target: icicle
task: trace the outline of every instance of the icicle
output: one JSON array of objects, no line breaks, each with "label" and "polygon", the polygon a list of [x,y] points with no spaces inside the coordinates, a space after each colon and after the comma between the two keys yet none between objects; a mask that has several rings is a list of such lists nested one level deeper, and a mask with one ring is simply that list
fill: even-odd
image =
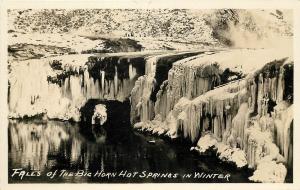
[{"label": "icicle", "polygon": [[258,106],[257,111],[259,116],[263,115],[262,114],[262,109],[263,93],[263,87],[264,83],[263,82],[263,78],[262,74],[259,75],[258,84],[258,88],[257,103]]},{"label": "icicle", "polygon": [[[150,120],[154,118],[154,104],[150,99],[150,97],[154,88],[155,84],[155,78],[154,80],[155,72],[155,67],[157,59],[155,56],[146,60],[145,71],[146,75],[139,77],[131,93],[131,122],[139,122],[134,120],[135,117],[136,119],[139,115],[140,117],[140,121],[144,122]],[[139,105],[137,111],[137,105]]]},{"label": "icicle", "polygon": [[100,71],[101,75],[101,86],[104,90],[105,83],[104,79],[105,81],[105,71]]},{"label": "icicle", "polygon": [[283,100],[283,97],[284,87],[285,89],[284,84],[284,71],[285,71],[283,67],[282,68],[281,66],[280,71],[278,82],[277,91],[277,96],[276,103],[278,103]]},{"label": "icicle", "polygon": [[132,64],[129,64],[129,78],[132,79],[133,79],[134,75],[133,77]]}]

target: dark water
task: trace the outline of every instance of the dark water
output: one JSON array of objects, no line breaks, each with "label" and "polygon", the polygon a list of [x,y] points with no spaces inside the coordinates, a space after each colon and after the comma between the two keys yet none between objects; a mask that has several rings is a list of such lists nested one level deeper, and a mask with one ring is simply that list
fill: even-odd
[{"label": "dark water", "polygon": [[[248,182],[249,172],[245,170],[236,170],[235,168],[220,162],[213,156],[207,157],[197,155],[189,151],[189,147],[181,143],[172,143],[167,140],[134,132],[131,128],[128,120],[123,118],[128,118],[128,114],[124,108],[113,103],[108,105],[108,120],[106,126],[102,128],[93,128],[82,123],[78,124],[67,122],[56,121],[26,120],[21,121],[11,120],[8,127],[9,139],[9,183],[126,183],[185,182],[195,182],[193,183],[212,182],[216,183],[223,182]],[[218,179],[194,178],[194,172],[203,172],[207,174],[230,174],[229,181],[225,179]],[[19,173],[12,176],[16,167],[28,172],[27,175],[35,175],[40,172],[39,176],[24,176],[21,181]],[[86,176],[59,176],[63,170],[75,173],[85,171]],[[166,174],[162,177],[153,177],[154,173]],[[52,179],[47,176],[48,172],[56,173]],[[183,178],[183,174],[192,174],[191,178]],[[116,177],[105,175],[103,173],[115,173]],[[94,175],[102,171],[104,176]],[[131,172],[139,172],[134,176]],[[111,111],[110,106],[116,108]],[[149,143],[152,139],[156,143]],[[92,106],[95,102],[89,102]],[[171,178],[166,177],[168,173]],[[89,177],[87,173],[92,173]]]}]

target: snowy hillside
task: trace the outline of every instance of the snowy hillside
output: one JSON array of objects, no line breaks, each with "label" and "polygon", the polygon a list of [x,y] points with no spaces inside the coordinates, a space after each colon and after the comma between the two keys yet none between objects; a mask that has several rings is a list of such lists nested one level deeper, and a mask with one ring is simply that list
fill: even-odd
[{"label": "snowy hillside", "polygon": [[[291,14],[287,11],[285,12],[277,10],[272,11],[256,10],[196,10],[174,9],[159,9],[155,10],[137,9],[126,9],[122,10],[114,9],[96,9],[84,10],[80,9],[74,10],[36,9],[38,10],[9,10],[9,30],[26,33],[58,33],[62,34],[66,33],[73,34],[92,35],[104,37],[123,37],[138,39],[154,38],[160,40],[179,42],[192,42],[203,43],[207,45],[217,44],[224,45],[230,45],[241,44],[236,40],[249,41],[267,38],[271,35],[288,36],[292,36],[291,19]],[[240,35],[236,36],[237,32]]]}]

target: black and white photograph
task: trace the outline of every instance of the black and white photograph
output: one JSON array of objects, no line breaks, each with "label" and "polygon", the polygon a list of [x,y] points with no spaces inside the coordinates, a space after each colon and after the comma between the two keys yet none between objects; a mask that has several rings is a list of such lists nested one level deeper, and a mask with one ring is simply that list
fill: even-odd
[{"label": "black and white photograph", "polygon": [[284,183],[290,184],[294,182],[294,102],[294,9],[204,9],[146,8],[142,9],[84,8],[80,9],[52,8],[10,8],[6,10],[7,16],[7,91],[8,123],[7,130],[8,162],[7,175],[9,184],[22,183],[30,184],[71,183],[116,184],[131,183]]}]

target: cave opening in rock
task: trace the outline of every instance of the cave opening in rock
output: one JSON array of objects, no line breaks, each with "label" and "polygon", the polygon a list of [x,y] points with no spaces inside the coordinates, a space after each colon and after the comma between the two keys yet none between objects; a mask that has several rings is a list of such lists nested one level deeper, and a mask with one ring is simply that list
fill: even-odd
[{"label": "cave opening in rock", "polygon": [[[122,102],[114,100],[109,100],[89,99],[86,103],[80,110],[81,114],[80,129],[81,133],[93,140],[99,138],[99,136],[104,135],[103,132],[108,137],[106,138],[110,140],[123,141],[120,139],[124,139],[131,130],[130,115],[130,104],[129,100]],[[95,107],[100,105],[105,106],[106,110],[107,118],[103,124],[98,123],[92,124],[93,118],[95,111]]]}]

